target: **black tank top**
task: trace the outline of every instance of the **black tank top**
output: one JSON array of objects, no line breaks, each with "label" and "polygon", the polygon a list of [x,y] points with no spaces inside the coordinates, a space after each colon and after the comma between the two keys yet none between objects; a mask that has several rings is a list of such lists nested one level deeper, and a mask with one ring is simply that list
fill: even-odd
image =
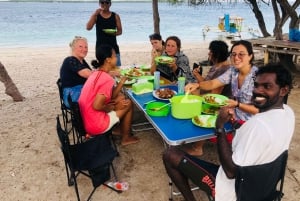
[{"label": "black tank top", "polygon": [[97,16],[96,27],[96,48],[101,45],[103,44],[107,44],[113,47],[117,54],[120,54],[119,47],[117,44],[117,40],[115,35],[109,35],[103,32],[103,29],[116,29],[116,14],[113,12],[112,12],[110,17],[106,19],[107,18],[103,18],[100,14]]}]

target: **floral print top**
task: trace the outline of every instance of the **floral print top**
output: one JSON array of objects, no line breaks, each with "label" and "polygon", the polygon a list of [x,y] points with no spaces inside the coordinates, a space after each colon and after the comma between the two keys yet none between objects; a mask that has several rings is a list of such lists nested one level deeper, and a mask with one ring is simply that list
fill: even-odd
[{"label": "floral print top", "polygon": [[[254,80],[255,74],[258,69],[256,66],[252,66],[250,73],[247,75],[241,87],[242,88],[238,88],[238,78],[239,72],[236,68],[232,66],[223,74],[217,78],[219,81],[225,84],[231,84],[232,95],[232,99],[234,99],[240,102],[241,103],[247,104],[251,104],[252,94],[254,86]],[[240,108],[235,108],[235,112],[237,119],[245,121],[249,119],[252,115],[239,109]]]}]

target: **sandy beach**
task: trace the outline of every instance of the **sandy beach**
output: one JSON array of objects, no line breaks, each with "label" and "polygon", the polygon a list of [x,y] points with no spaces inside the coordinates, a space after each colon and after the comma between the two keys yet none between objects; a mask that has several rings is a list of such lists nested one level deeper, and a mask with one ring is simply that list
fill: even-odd
[{"label": "sandy beach", "polygon": [[[56,84],[63,59],[70,54],[69,46],[64,47],[46,48],[6,48],[0,50],[0,60],[19,89],[22,94],[26,99],[22,102],[13,102],[11,98],[4,93],[5,89],[2,83],[0,83],[0,132],[2,139],[0,143],[0,178],[1,200],[12,200],[71,201],[76,200],[74,188],[67,185],[66,172],[60,147],[55,128],[56,124],[55,119],[57,115],[61,114],[58,91]],[[119,179],[128,182],[130,186],[128,191],[118,194],[104,187],[98,188],[91,200],[134,201],[140,200],[165,201],[169,199],[169,193],[168,178],[163,167],[161,156],[164,147],[162,139],[154,130],[135,133],[142,140],[137,144],[124,147],[119,146],[120,156],[114,162]],[[296,115],[296,128],[290,148],[285,180],[284,185],[284,196],[283,201],[293,201],[300,200],[300,104],[300,88],[294,88],[291,93],[288,103],[294,110]],[[122,65],[143,64],[150,64],[150,44],[120,44]],[[184,44],[182,49],[189,58],[191,64],[207,59],[208,42],[192,44]],[[92,187],[90,182],[84,177],[79,177],[78,181],[82,200],[86,199],[89,191]],[[209,143],[205,145],[203,158],[210,160],[217,160],[215,146]],[[94,47],[90,45],[90,50],[86,59],[89,63],[94,57]],[[197,200],[208,200],[200,193]],[[300,84],[300,73],[294,76]],[[183,200],[180,196],[175,200]]]}]

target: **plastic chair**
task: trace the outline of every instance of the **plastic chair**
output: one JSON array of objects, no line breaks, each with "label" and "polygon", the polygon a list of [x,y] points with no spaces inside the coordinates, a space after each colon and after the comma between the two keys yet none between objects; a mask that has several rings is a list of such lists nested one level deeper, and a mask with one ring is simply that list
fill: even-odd
[{"label": "plastic chair", "polygon": [[[69,108],[64,104],[63,97],[63,90],[62,86],[61,79],[59,78],[56,83],[59,91],[60,101],[62,115],[63,121],[63,125],[66,132],[67,130],[68,134],[72,129],[70,122],[71,120],[71,113],[70,108]],[[69,124],[70,126],[70,127],[68,126]]]},{"label": "plastic chair", "polygon": [[74,185],[75,190],[78,201],[80,201],[79,188],[78,190],[77,177],[81,174],[91,179],[93,187],[92,191],[89,195],[87,200],[90,200],[93,194],[97,188],[102,184],[115,191],[120,193],[121,191],[115,189],[104,183],[110,179],[110,169],[112,169],[115,180],[117,181],[117,177],[112,163],[117,154],[115,150],[112,147],[109,139],[107,135],[99,135],[95,137],[89,139],[85,141],[79,142],[75,144],[70,144],[69,136],[67,132],[62,129],[60,121],[57,115],[57,133],[61,144],[61,148],[64,158],[67,176],[67,181],[69,186]]},{"label": "plastic chair", "polygon": [[237,197],[237,201],[255,201],[253,200],[262,201],[280,201],[283,196],[283,187],[285,172],[287,161],[288,155],[288,151],[286,150],[278,157],[272,162],[260,165],[248,166],[239,166],[237,170],[236,181],[235,185]]}]

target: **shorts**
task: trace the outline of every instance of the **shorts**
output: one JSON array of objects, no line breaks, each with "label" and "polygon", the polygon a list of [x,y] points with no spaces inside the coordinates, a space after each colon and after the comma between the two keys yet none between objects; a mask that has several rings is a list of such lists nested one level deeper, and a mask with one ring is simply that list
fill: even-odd
[{"label": "shorts", "polygon": [[83,85],[77,85],[73,87],[68,87],[63,89],[63,101],[66,107],[69,108],[70,108],[70,105],[68,101],[69,96],[71,96],[72,103],[73,102],[78,102],[79,97],[82,89]]},{"label": "shorts", "polygon": [[219,165],[218,165],[204,161],[195,157],[189,155],[185,155],[181,161],[178,166],[178,169],[195,184],[202,190],[206,192],[207,194],[212,196],[214,199],[215,195],[215,180],[219,167]]},{"label": "shorts", "polygon": [[110,119],[108,127],[103,133],[104,133],[111,129],[115,124],[119,123],[119,117],[117,116],[115,111],[112,111],[108,113],[109,119]]}]

